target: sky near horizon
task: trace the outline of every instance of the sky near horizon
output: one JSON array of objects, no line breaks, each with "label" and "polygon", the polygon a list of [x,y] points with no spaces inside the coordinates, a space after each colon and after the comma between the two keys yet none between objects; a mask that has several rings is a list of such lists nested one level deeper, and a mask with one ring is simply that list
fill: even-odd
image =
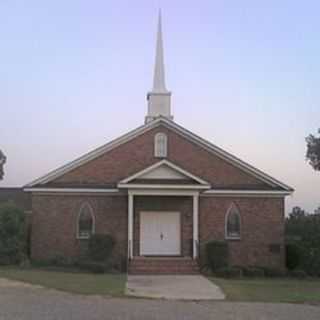
[{"label": "sky near horizon", "polygon": [[320,173],[313,170],[305,160],[305,137],[310,133],[316,133],[320,125],[320,32],[320,1],[271,0],[267,1],[246,0],[238,1],[154,1],[58,0],[52,1],[30,0],[1,0],[0,5],[0,59],[0,148],[7,156],[4,180],[0,182],[0,187],[23,185],[142,124],[147,111],[146,94],[152,83],[158,7],[162,8],[167,86],[172,92],[172,109],[176,122],[260,169],[295,188],[295,194],[287,199],[287,211],[297,204],[311,212],[320,205]]}]

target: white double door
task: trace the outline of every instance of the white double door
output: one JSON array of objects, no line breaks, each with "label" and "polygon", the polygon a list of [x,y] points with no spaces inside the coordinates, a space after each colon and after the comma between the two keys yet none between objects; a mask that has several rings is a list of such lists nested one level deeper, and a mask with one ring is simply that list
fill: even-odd
[{"label": "white double door", "polygon": [[140,212],[140,255],[161,255],[165,256],[172,255],[181,255],[180,240],[181,236],[180,227],[180,212],[153,211],[153,212],[147,211],[149,212]]}]

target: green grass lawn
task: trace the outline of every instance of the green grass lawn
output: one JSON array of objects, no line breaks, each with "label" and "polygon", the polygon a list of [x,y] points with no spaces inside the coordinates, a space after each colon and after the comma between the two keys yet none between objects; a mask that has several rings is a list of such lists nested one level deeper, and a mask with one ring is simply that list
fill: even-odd
[{"label": "green grass lawn", "polygon": [[320,303],[320,279],[305,280],[291,279],[232,279],[210,278],[213,282],[220,286],[226,295],[228,301],[233,301],[278,302],[305,303],[303,302],[316,303]]},{"label": "green grass lawn", "polygon": [[123,295],[126,281],[126,274],[98,274],[80,273],[57,271],[52,271],[41,269],[22,269],[10,267],[4,267],[0,269],[0,277],[29,283],[73,293],[89,295],[98,295],[121,296]]}]

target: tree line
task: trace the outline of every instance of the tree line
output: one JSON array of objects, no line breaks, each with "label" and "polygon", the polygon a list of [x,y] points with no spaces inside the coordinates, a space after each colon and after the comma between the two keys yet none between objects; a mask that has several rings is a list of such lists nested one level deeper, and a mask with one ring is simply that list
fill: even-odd
[{"label": "tree line", "polygon": [[286,219],[286,232],[287,254],[287,265],[288,269],[297,269],[302,270],[311,275],[316,276],[320,276],[320,205],[313,213],[309,213],[299,207],[294,207],[289,215]]}]

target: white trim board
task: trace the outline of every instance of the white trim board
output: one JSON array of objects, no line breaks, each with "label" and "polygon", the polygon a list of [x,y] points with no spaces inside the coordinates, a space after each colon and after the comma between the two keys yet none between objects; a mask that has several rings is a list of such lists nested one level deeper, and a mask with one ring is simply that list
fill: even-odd
[{"label": "white trim board", "polygon": [[[128,194],[139,195],[191,195],[198,194],[201,190],[196,191],[194,187],[189,189],[184,189],[179,185],[174,185],[173,188],[163,188],[163,185],[150,185],[154,188],[148,188],[148,185],[137,185],[141,188],[132,188],[133,185],[129,185],[125,187],[128,188]],[[291,194],[291,192],[285,191],[259,190],[215,190],[211,189],[205,191],[200,194],[202,196],[217,196],[228,197],[233,196],[245,197],[252,196],[259,197],[263,196],[274,197],[283,197]],[[24,192],[42,193],[49,194],[47,193],[58,194],[79,194],[83,193],[100,194],[120,194],[120,189],[98,189],[76,188],[24,188]]]},{"label": "white trim board", "polygon": [[183,185],[177,184],[179,185],[172,184],[174,185],[166,184],[122,184],[118,183],[118,188],[135,189],[162,189],[168,190],[172,189],[177,190],[198,190],[209,189],[210,187],[211,186],[199,185]]},{"label": "white trim board", "polygon": [[112,193],[116,193],[120,191],[117,189],[102,189],[76,188],[25,188],[23,189],[25,192],[42,193],[108,193],[106,194]]},{"label": "white trim board", "polygon": [[221,197],[230,196],[237,196],[241,197],[245,196],[245,197],[249,196],[253,196],[260,197],[258,196],[278,197],[282,197],[287,196],[292,194],[292,192],[291,191],[271,190],[216,190],[212,189],[210,190],[205,191],[200,195],[203,196],[223,196]]},{"label": "white trim board", "polygon": [[199,191],[193,190],[164,190],[154,189],[150,190],[144,189],[129,189],[128,191],[128,195],[135,196],[197,196],[199,193]]},{"label": "white trim board", "polygon": [[86,163],[119,146],[131,140],[149,130],[156,126],[158,124],[154,121],[147,124],[141,126],[123,135],[118,138],[111,141],[102,146],[97,148],[90,152],[66,164],[33,181],[24,186],[26,187],[30,187],[34,186],[38,184],[44,184],[55,179],[72,170]]},{"label": "white trim board", "polygon": [[26,187],[31,187],[38,184],[44,184],[55,179],[68,172],[94,159],[120,145],[131,140],[140,135],[162,124],[177,133],[187,138],[224,160],[273,187],[279,186],[288,191],[295,191],[290,187],[258,169],[223,150],[217,146],[196,135],[172,121],[162,117],[156,119],[110,142],[61,167],[38,179],[37,179],[26,185]]}]

